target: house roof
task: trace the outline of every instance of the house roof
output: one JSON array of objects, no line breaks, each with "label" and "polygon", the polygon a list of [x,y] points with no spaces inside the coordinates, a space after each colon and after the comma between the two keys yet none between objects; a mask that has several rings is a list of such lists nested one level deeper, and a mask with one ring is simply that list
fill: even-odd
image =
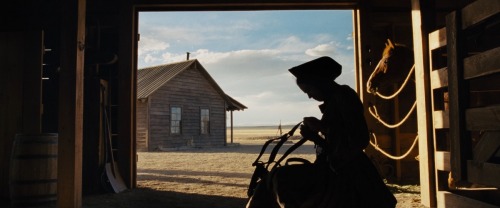
[{"label": "house roof", "polygon": [[248,108],[242,104],[226,94],[224,92],[211,76],[210,76],[206,70],[196,59],[190,60],[155,66],[139,69],[137,75],[137,99],[147,98],[158,89],[183,71],[189,68],[194,65],[207,80],[222,97],[223,97],[227,104],[227,110],[243,110]]}]

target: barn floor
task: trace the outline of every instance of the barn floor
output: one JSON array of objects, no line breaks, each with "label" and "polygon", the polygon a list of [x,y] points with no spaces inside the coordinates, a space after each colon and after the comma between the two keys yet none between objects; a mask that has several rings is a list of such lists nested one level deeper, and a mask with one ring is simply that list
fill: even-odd
[{"label": "barn floor", "polygon": [[[251,164],[257,156],[265,140],[246,140],[234,141],[240,144],[222,148],[210,148],[188,149],[166,152],[140,152],[138,164],[138,189],[119,194],[113,194],[84,197],[84,207],[95,207],[99,208],[110,207],[122,207],[126,208],[141,207],[203,208],[237,208],[244,207],[247,201],[246,192],[251,175],[254,169]],[[398,200],[398,207],[425,207],[420,204],[419,185],[387,184]],[[307,143],[295,151],[294,156],[314,160],[313,145]],[[287,143],[282,149],[286,150],[291,143]],[[265,154],[263,159],[267,159]]]},{"label": "barn floor", "polygon": [[[235,141],[240,145],[233,145],[228,147],[214,148],[186,149],[167,152],[138,152],[139,159],[138,164],[138,188],[118,194],[108,194],[88,196],[83,197],[83,207],[94,208],[109,208],[113,207],[130,208],[140,207],[199,208],[236,208],[245,207],[247,200],[246,191],[253,169],[252,164],[259,152],[264,140],[247,140],[243,141]],[[419,185],[387,184],[398,200],[398,207],[425,207],[420,204]],[[295,151],[294,155],[312,160],[314,157],[312,144],[306,144]]]}]

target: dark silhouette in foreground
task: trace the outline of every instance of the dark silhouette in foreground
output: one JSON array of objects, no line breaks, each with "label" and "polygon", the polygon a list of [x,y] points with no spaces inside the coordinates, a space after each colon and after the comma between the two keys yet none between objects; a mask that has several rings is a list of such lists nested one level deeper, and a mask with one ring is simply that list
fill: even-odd
[{"label": "dark silhouette in foreground", "polygon": [[346,85],[339,85],[334,81],[341,73],[341,65],[329,57],[321,57],[288,70],[297,78],[297,86],[311,98],[324,103],[319,106],[322,113],[322,118],[305,117],[300,128],[300,133],[304,139],[313,141],[317,146],[317,159],[312,163],[302,161],[297,164],[281,165],[279,160],[268,172],[264,171],[259,181],[253,190],[249,190],[250,199],[247,204],[248,208],[260,208],[278,207],[293,208],[297,207],[310,208],[343,207],[395,207],[397,201],[384,183],[373,164],[363,151],[369,143],[369,134],[363,111],[363,106],[356,92]]}]

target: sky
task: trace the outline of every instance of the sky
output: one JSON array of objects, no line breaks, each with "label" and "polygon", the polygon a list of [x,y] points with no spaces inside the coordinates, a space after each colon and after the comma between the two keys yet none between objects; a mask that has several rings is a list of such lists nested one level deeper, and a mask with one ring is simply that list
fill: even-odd
[{"label": "sky", "polygon": [[295,78],[289,73],[288,69],[322,56],[330,56],[342,65],[342,74],[335,80],[340,84],[348,85],[355,89],[354,55],[352,35],[352,10],[318,10],[298,11],[242,11],[200,12],[140,12],[139,17],[139,28],[140,38],[138,52],[138,69],[186,60],[186,52],[190,52],[190,59],[197,59],[222,89],[227,94],[249,108],[242,111],[234,111],[233,121],[235,126],[248,126],[297,124],[306,116],[322,117],[318,107],[320,102],[310,99],[295,85]]}]

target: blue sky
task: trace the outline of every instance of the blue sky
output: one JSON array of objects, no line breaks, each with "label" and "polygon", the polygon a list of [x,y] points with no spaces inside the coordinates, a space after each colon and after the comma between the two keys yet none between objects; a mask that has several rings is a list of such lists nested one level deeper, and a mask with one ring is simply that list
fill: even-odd
[{"label": "blue sky", "polygon": [[306,116],[321,116],[317,106],[322,103],[309,99],[295,84],[295,79],[287,70],[292,67],[321,56],[331,56],[344,67],[336,82],[354,87],[355,81],[352,32],[352,12],[348,10],[310,10],[308,11],[261,11],[229,12],[141,12],[139,16],[139,28],[140,38],[138,53],[138,68],[186,60],[186,52],[191,52],[190,59],[197,59],[226,93],[248,107],[245,111],[234,111],[234,126],[262,125],[296,124]]}]

